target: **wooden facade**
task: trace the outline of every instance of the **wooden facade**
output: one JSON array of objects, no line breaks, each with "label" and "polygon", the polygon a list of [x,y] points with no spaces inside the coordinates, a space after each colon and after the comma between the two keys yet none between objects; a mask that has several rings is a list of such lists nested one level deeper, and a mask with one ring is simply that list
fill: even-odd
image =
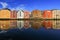
[{"label": "wooden facade", "polygon": [[23,19],[24,17],[24,11],[23,10],[19,10],[17,13],[17,18]]},{"label": "wooden facade", "polygon": [[39,18],[37,19],[42,18],[42,12],[39,10],[33,10],[31,13],[31,17],[36,19]]},{"label": "wooden facade", "polygon": [[44,10],[43,13],[43,19],[52,19],[52,11],[50,10]]},{"label": "wooden facade", "polygon": [[18,11],[14,10],[12,12],[11,10],[10,17],[10,18],[17,19],[17,12]]},{"label": "wooden facade", "polygon": [[10,18],[10,10],[6,9],[2,9],[1,11],[0,9],[0,18]]},{"label": "wooden facade", "polygon": [[53,18],[56,19],[60,19],[60,10],[55,9],[57,10],[52,10]]},{"label": "wooden facade", "polygon": [[29,19],[30,17],[30,12],[28,11],[24,11],[24,19]]}]

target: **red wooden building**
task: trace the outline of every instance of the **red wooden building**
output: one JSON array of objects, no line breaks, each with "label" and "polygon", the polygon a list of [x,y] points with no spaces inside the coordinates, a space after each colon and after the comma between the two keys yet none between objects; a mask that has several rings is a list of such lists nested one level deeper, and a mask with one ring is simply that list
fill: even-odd
[{"label": "red wooden building", "polygon": [[17,16],[17,12],[18,11],[14,10],[12,12],[11,10],[10,17],[11,18],[15,18],[16,20]]},{"label": "red wooden building", "polygon": [[29,19],[30,17],[30,12],[28,11],[24,11],[24,19]]},{"label": "red wooden building", "polygon": [[50,10],[44,10],[43,13],[43,19],[51,19],[52,17],[52,11]]}]

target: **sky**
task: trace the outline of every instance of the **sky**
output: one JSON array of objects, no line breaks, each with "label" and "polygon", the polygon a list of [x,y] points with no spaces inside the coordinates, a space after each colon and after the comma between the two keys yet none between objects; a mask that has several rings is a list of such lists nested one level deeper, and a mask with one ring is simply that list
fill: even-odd
[{"label": "sky", "polygon": [[0,9],[4,8],[8,8],[12,10],[21,10],[19,9],[27,10],[31,11],[36,9],[41,10],[49,10],[56,9],[60,9],[60,0],[0,0]]}]

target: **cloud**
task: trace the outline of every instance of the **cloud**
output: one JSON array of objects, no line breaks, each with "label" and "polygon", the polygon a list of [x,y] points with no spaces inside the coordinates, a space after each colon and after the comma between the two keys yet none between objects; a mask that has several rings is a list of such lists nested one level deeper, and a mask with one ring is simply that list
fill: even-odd
[{"label": "cloud", "polygon": [[25,5],[23,4],[21,4],[17,6],[12,8],[13,7],[9,7],[9,9],[14,10],[25,10]]},{"label": "cloud", "polygon": [[25,9],[25,5],[23,4],[18,5],[15,9],[18,10],[21,10],[19,9],[24,10]]},{"label": "cloud", "polygon": [[9,9],[14,10],[25,10],[25,5],[23,4],[21,4],[15,7],[9,7]]},{"label": "cloud", "polygon": [[16,10],[15,8],[11,8],[9,9]]},{"label": "cloud", "polygon": [[0,4],[4,7],[2,8],[6,8],[8,5],[8,4],[4,2],[0,2]]}]

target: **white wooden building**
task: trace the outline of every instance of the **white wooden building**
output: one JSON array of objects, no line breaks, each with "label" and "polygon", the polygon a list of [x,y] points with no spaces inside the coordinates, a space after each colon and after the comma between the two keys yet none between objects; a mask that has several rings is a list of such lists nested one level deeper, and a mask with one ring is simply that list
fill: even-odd
[{"label": "white wooden building", "polygon": [[56,19],[60,19],[60,10],[52,10],[53,18]]},{"label": "white wooden building", "polygon": [[24,11],[23,10],[19,10],[17,13],[17,18],[19,18],[23,19],[24,17]]}]

